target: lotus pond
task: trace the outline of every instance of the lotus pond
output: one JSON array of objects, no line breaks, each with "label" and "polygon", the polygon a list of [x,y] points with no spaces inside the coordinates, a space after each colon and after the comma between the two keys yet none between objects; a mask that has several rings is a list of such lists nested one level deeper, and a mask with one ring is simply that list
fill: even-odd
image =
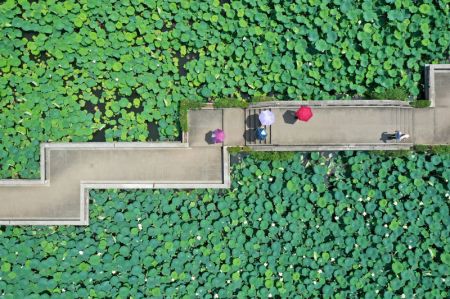
[{"label": "lotus pond", "polygon": [[87,141],[91,140],[122,141],[174,140],[180,137],[178,113],[180,99],[204,100],[234,96],[247,98],[262,95],[273,95],[281,99],[320,99],[349,97],[396,86],[406,89],[413,98],[421,95],[423,64],[444,62],[448,57],[449,44],[448,25],[448,0],[401,1],[301,0],[294,1],[264,0],[210,1],[190,0],[109,0],[52,1],[5,0],[0,5],[0,178],[37,178],[39,166],[38,143],[49,141]]},{"label": "lotus pond", "polygon": [[344,298],[448,298],[450,283],[450,242],[449,203],[450,155],[415,154],[402,158],[388,158],[366,153],[345,152],[331,156],[322,156],[317,153],[296,155],[289,161],[258,161],[248,157],[233,167],[232,188],[228,190],[178,191],[159,190],[131,192],[123,191],[91,191],[90,227],[0,227],[0,296],[7,298],[44,298],[52,296],[68,298],[159,298],[266,298],[270,297],[297,298],[315,297]]}]

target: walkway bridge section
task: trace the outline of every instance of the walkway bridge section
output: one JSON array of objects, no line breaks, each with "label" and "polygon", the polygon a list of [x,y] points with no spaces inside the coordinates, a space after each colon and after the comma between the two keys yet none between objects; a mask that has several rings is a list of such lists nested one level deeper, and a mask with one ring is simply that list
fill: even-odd
[{"label": "walkway bridge section", "polygon": [[[368,150],[406,149],[412,146],[413,138],[401,143],[389,141],[383,141],[382,136],[383,131],[391,133],[397,130],[408,133],[412,136],[413,124],[413,109],[406,103],[395,101],[352,101],[351,105],[335,105],[335,100],[328,103],[290,101],[292,102],[281,102],[261,103],[254,105],[248,110],[252,113],[264,109],[270,109],[274,114],[277,121],[270,127],[270,141],[266,143],[255,143],[248,139],[244,142],[258,150],[304,150],[309,148],[313,150],[317,148],[332,150],[333,149],[345,149]],[[308,105],[312,107],[314,115],[308,122],[298,121],[295,117],[295,112],[301,105]]]},{"label": "walkway bridge section", "polygon": [[41,144],[41,178],[37,180],[0,180],[0,224],[13,225],[62,225],[87,225],[89,221],[88,213],[89,207],[89,189],[152,189],[167,188],[182,189],[205,188],[228,188],[230,184],[228,154],[224,154],[225,149],[218,147],[191,148],[182,143],[79,143]]},{"label": "walkway bridge section", "polygon": [[[315,101],[269,102],[253,104],[247,109],[234,108],[220,109],[209,108],[190,111],[188,115],[189,129],[182,142],[139,143],[46,143],[41,145],[41,176],[39,180],[0,180],[0,224],[11,225],[87,225],[89,221],[89,190],[94,189],[166,188],[181,189],[206,188],[230,188],[229,154],[226,147],[247,145],[256,150],[284,151],[389,150],[408,149],[414,144],[450,144],[450,65],[427,65],[427,76],[430,80],[427,91],[432,104],[430,108],[413,109],[406,102],[379,100],[351,101]],[[265,142],[255,141],[254,131],[259,125],[258,114],[265,109],[269,109],[275,113],[276,123],[267,128],[269,135]],[[400,130],[412,136],[406,143],[384,142],[381,138],[382,132],[390,132]],[[294,112],[301,105],[312,105],[314,116],[309,122],[299,122],[294,117]],[[211,131],[219,128],[224,130],[226,137],[224,143],[216,144],[211,143]]]}]

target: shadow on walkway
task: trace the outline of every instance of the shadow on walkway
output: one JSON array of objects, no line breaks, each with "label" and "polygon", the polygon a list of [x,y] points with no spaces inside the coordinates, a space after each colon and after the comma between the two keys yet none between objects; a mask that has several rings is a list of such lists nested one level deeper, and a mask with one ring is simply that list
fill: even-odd
[{"label": "shadow on walkway", "polygon": [[284,122],[288,124],[295,124],[297,122],[297,118],[295,114],[295,111],[291,110],[287,110],[283,115]]},{"label": "shadow on walkway", "polygon": [[205,133],[205,142],[210,145],[215,144],[214,140],[212,136],[213,135],[213,131],[209,131],[206,135]]},{"label": "shadow on walkway", "polygon": [[244,134],[244,139],[248,142],[255,142],[256,140],[256,129],[247,129]]},{"label": "shadow on walkway", "polygon": [[386,143],[388,139],[387,138],[387,134],[388,134],[387,132],[383,132],[381,135],[380,141],[383,141],[381,142]]},{"label": "shadow on walkway", "polygon": [[261,124],[259,120],[259,115],[257,114],[252,114],[254,115],[249,115],[246,120],[246,126],[251,129],[255,129],[261,126]]},{"label": "shadow on walkway", "polygon": [[259,119],[259,114],[251,114],[253,115],[249,115],[246,119],[246,126],[247,128],[243,135],[244,139],[248,142],[252,142],[256,141],[256,129],[261,126],[261,123]]}]

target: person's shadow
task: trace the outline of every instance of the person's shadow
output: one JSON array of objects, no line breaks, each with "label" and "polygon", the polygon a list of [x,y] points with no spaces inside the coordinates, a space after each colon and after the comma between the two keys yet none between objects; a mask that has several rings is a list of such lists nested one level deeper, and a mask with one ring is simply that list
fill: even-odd
[{"label": "person's shadow", "polygon": [[384,143],[386,143],[390,140],[393,140],[389,138],[389,135],[392,135],[387,132],[383,132],[381,135],[381,136],[380,140]]},{"label": "person's shadow", "polygon": [[246,124],[249,129],[255,129],[261,126],[261,123],[259,119],[259,115],[257,114],[252,114],[254,115],[249,115],[246,120]]},{"label": "person's shadow", "polygon": [[288,124],[295,124],[297,122],[297,118],[295,112],[296,111],[291,110],[287,110],[283,115],[284,122]]},{"label": "person's shadow", "polygon": [[247,129],[244,133],[244,137],[247,142],[255,142],[256,140],[256,129]]},{"label": "person's shadow", "polygon": [[209,132],[205,134],[205,141],[206,143],[212,145],[210,144],[215,144],[214,139],[212,136],[213,135],[213,131],[209,131]]},{"label": "person's shadow", "polygon": [[258,114],[252,114],[254,115],[249,115],[246,119],[246,125],[248,129],[244,132],[244,139],[248,142],[252,142],[256,141],[256,129],[261,126],[261,125]]}]

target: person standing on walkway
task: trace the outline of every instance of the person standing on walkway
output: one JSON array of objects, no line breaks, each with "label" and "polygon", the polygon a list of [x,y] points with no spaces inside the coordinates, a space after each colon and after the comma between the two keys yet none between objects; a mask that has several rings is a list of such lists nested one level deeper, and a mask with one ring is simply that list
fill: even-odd
[{"label": "person standing on walkway", "polygon": [[403,133],[400,131],[395,131],[395,133],[391,134],[387,134],[386,132],[385,136],[386,140],[397,140],[395,141],[399,142],[403,140],[408,139],[410,137],[409,134]]},{"label": "person standing on walkway", "polygon": [[267,132],[264,127],[260,126],[262,127],[257,128],[256,131],[256,138],[261,141],[265,140],[268,134],[267,133]]}]

